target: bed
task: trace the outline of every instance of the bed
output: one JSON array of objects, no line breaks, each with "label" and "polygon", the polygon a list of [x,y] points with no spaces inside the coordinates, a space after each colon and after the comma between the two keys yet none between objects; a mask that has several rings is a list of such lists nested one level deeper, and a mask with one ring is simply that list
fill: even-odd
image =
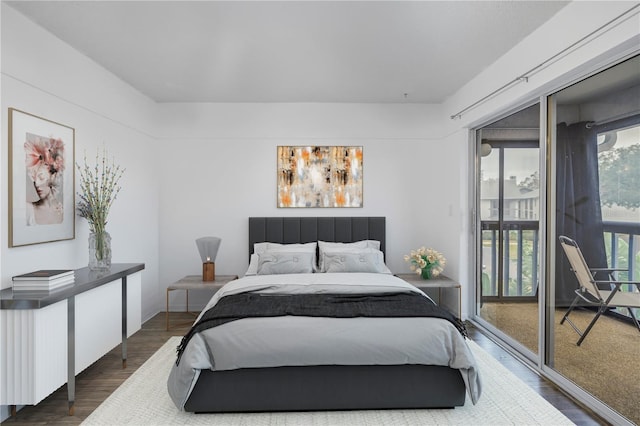
[{"label": "bed", "polygon": [[[193,412],[243,412],[419,408],[451,408],[464,405],[467,393],[474,404],[481,395],[481,385],[475,361],[464,338],[464,327],[459,320],[439,311],[431,318],[418,314],[380,314],[369,306],[360,309],[361,303],[384,303],[403,307],[416,303],[429,311],[437,309],[424,293],[390,273],[384,262],[386,222],[384,217],[312,217],[258,218],[249,218],[249,267],[245,276],[226,285],[213,296],[181,344],[168,381],[168,392],[178,409]],[[329,314],[323,311],[329,305],[333,311]]]}]

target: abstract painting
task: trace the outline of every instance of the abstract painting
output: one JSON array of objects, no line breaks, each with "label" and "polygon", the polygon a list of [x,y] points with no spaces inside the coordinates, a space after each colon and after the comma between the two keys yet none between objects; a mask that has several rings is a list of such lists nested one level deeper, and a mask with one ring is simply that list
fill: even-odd
[{"label": "abstract painting", "polygon": [[278,146],[277,187],[277,207],[284,208],[354,208],[363,207],[363,146]]}]

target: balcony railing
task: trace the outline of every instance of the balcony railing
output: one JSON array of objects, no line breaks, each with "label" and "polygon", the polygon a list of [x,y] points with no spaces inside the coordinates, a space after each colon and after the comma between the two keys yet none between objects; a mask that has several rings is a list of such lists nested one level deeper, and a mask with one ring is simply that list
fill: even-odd
[{"label": "balcony railing", "polygon": [[[532,298],[536,296],[539,272],[539,233],[537,221],[504,221],[504,248],[504,255],[501,263],[498,255],[499,221],[482,221],[482,260],[483,264],[482,283],[482,294],[484,299],[523,298]],[[640,281],[640,223],[616,222],[604,222],[604,235],[608,264],[613,268],[628,269],[628,272],[621,272],[617,279],[631,281]],[[634,285],[624,285],[623,291],[638,291]],[[509,285],[501,285],[498,278],[500,265],[502,265],[502,282]],[[624,315],[628,315],[626,309],[619,312]]]},{"label": "balcony railing", "polygon": [[616,222],[604,222],[604,228],[605,244],[607,251],[607,260],[610,267],[615,268],[628,269],[628,272],[623,272],[617,279],[632,281],[640,281],[640,223]]},{"label": "balcony railing", "polygon": [[[539,241],[538,221],[503,221],[504,255],[501,260],[498,256],[499,221],[482,221],[483,298],[496,298],[535,297],[537,289],[539,269],[538,251]],[[502,280],[498,279],[502,270]],[[503,286],[502,283],[509,283]]]},{"label": "balcony railing", "polygon": [[[624,281],[640,281],[640,223],[620,222],[604,222],[604,234],[608,265],[612,268],[626,269],[626,272],[619,272],[617,279]],[[639,291],[635,285],[628,284],[621,287],[622,291]],[[616,308],[615,313],[629,317],[628,309]],[[634,313],[638,316],[639,309],[634,309]]]}]

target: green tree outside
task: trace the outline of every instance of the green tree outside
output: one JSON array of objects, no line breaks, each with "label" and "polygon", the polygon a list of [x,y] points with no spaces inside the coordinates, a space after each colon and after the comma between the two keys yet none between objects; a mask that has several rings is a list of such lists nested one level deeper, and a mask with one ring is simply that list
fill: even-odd
[{"label": "green tree outside", "polygon": [[599,168],[600,190],[601,204],[608,206],[617,205],[631,209],[640,208],[640,144],[636,144],[619,148],[604,152],[599,155]]}]

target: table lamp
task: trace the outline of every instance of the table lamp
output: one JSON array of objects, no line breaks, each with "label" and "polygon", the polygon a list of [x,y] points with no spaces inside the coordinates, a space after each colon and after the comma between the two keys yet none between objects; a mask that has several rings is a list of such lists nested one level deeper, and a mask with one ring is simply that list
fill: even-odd
[{"label": "table lamp", "polygon": [[215,259],[222,239],[215,237],[203,237],[197,239],[196,242],[203,264],[203,268],[202,281],[215,281]]}]

